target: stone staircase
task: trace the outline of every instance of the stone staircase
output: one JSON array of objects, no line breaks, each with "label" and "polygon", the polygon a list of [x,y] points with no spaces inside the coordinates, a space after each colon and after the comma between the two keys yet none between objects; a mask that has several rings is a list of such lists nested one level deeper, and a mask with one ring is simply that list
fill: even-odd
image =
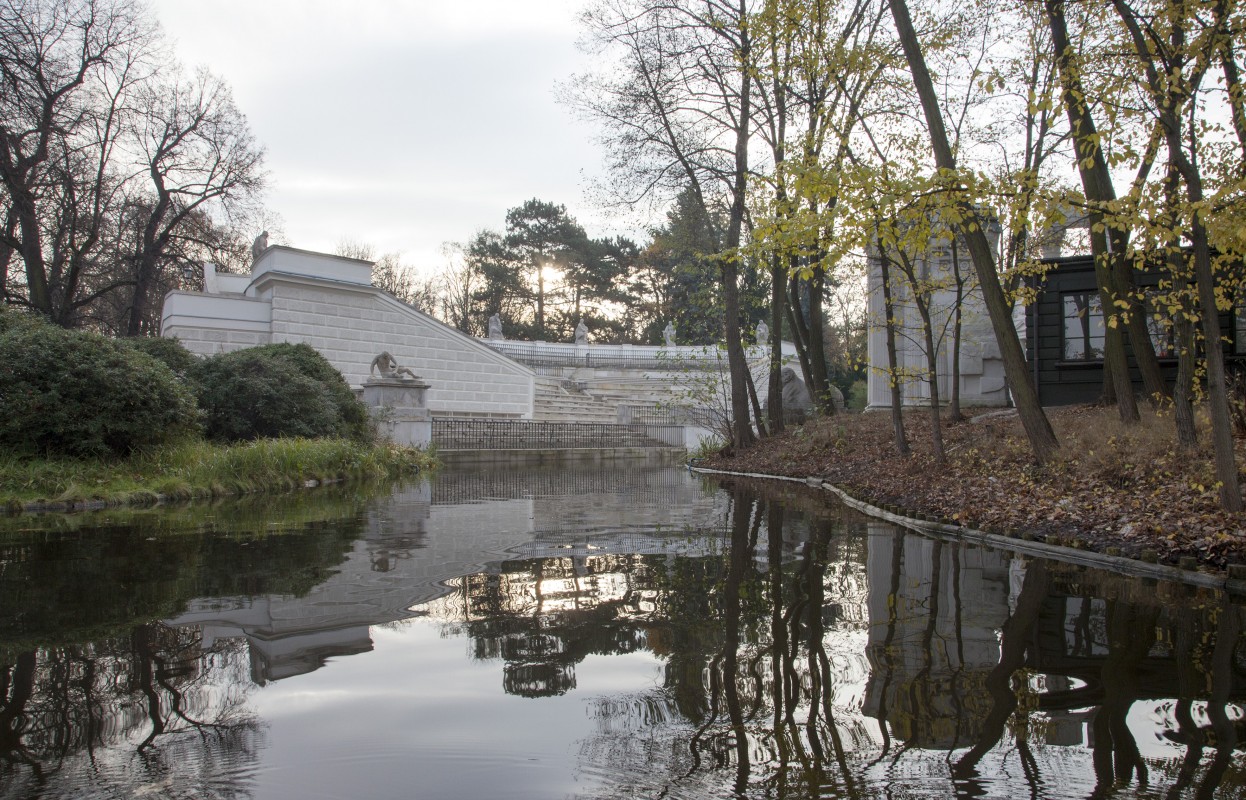
[{"label": "stone staircase", "polygon": [[539,375],[535,385],[533,420],[540,421],[610,423],[617,423],[617,403],[604,400],[577,389],[567,387],[562,380]]}]

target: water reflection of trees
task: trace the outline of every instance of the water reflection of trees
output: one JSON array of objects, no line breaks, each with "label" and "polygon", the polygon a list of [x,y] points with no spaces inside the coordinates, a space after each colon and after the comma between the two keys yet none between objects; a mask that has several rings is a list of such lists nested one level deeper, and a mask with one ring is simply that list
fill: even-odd
[{"label": "water reflection of trees", "polygon": [[[162,785],[174,782],[195,797],[244,794],[246,785],[230,786],[201,767],[213,763],[213,769],[237,774],[256,759],[260,727],[247,706],[249,661],[241,641],[219,640],[211,653],[200,651],[198,630],[151,623],[136,626],[129,634],[88,643],[23,652],[9,664],[0,664],[0,793],[33,796],[69,796],[86,784],[127,795],[143,785]],[[194,758],[185,758],[187,746],[195,748]]]},{"label": "water reflection of trees", "polygon": [[149,526],[140,518],[127,524],[0,536],[0,653],[0,662],[41,644],[91,640],[125,632],[134,622],[170,617],[180,612],[190,598],[273,593],[301,595],[327,578],[333,567],[342,562],[363,526],[358,514],[360,500],[347,504],[326,504],[313,519],[305,512],[278,525],[265,516],[237,518],[237,509],[201,516],[199,526],[173,533],[163,523]]},{"label": "water reflection of trees", "polygon": [[316,515],[293,515],[274,525],[263,515],[246,518],[237,508],[202,514],[198,527],[174,533],[136,518],[91,529],[54,529],[37,534],[6,534],[0,544],[0,796],[71,797],[88,785],[108,796],[131,796],[145,791],[162,793],[176,783],[178,795],[199,797],[245,796],[245,774],[255,761],[261,730],[246,701],[251,687],[251,657],[244,639],[217,639],[205,650],[198,627],[169,627],[154,620],[179,612],[193,598],[271,593],[302,594],[323,580],[342,560],[361,530],[358,498],[344,504],[325,504]]},{"label": "water reflection of trees", "polygon": [[[594,700],[589,706],[599,732],[581,745],[581,768],[604,796],[643,795],[874,796],[882,790],[964,796],[1009,794],[1101,796],[1128,784],[1208,796],[1215,787],[1246,787],[1239,729],[1246,663],[1241,644],[1241,609],[1217,595],[1130,581],[920,537],[765,498],[736,488],[720,556],[604,556],[507,562],[498,573],[469,576],[441,609],[442,617],[469,634],[474,657],[501,660],[506,691],[529,697],[564,693],[575,686],[575,666],[591,653],[625,653],[646,647],[665,662],[662,691]],[[1139,732],[1171,741],[1173,756],[1147,755],[1139,745]],[[1163,717],[1139,730],[1139,709]]]}]

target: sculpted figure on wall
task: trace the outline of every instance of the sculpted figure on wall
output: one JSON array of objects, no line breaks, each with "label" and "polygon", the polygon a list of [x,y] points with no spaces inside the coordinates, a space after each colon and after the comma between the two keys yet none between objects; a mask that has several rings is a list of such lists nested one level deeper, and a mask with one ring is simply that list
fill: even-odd
[{"label": "sculpted figure on wall", "polygon": [[251,250],[253,258],[253,262],[258,260],[265,250],[269,248],[268,239],[269,235],[267,231],[264,231],[254,239]]},{"label": "sculpted figure on wall", "polygon": [[408,368],[400,366],[394,357],[387,351],[383,351],[372,360],[369,372],[369,376],[378,371],[381,378],[396,379],[400,378],[405,379],[418,380],[418,376]]},{"label": "sculpted figure on wall", "polygon": [[494,313],[488,320],[488,339],[504,339],[502,328],[502,322],[498,313]]},{"label": "sculpted figure on wall", "polygon": [[758,323],[756,330],[756,345],[765,345],[769,343],[770,332],[767,323],[763,320]]},{"label": "sculpted figure on wall", "polygon": [[665,345],[669,347],[675,345],[676,334],[676,330],[672,323],[669,322],[663,332]]},{"label": "sculpted figure on wall", "polygon": [[587,327],[582,320],[577,325],[575,331],[575,344],[580,345],[584,345],[588,344],[588,331]]}]

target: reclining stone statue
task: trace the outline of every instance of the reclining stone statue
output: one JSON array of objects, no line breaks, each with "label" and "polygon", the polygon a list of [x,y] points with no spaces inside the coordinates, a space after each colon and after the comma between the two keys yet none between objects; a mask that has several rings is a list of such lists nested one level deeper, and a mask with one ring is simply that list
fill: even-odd
[{"label": "reclining stone statue", "polygon": [[383,351],[372,360],[369,373],[370,378],[374,371],[379,371],[381,379],[406,379],[416,380],[420,378],[408,368],[400,366],[394,357],[387,351]]}]

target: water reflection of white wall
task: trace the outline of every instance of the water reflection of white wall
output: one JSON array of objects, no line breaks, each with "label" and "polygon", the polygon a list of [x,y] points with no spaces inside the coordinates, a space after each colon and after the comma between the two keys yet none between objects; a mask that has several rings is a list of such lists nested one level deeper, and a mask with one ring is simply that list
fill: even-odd
[{"label": "water reflection of white wall", "polygon": [[863,708],[865,714],[888,721],[898,737],[920,747],[943,749],[971,744],[980,733],[978,725],[989,708],[989,699],[980,688],[1001,657],[997,633],[1009,615],[1009,563],[1002,554],[980,548],[970,548],[903,533],[888,524],[870,523],[868,567],[870,585],[870,628],[866,652],[873,668]]},{"label": "water reflection of white wall", "polygon": [[[724,496],[700,490],[699,482],[678,469],[658,471],[604,470],[561,482],[570,489],[598,489],[577,494],[532,496],[527,487],[550,493],[560,482],[549,472],[512,473],[482,484],[489,476],[438,476],[440,498],[460,501],[434,505],[434,489],[428,482],[415,483],[373,503],[367,512],[366,534],[355,542],[333,575],[301,597],[277,596],[216,598],[193,601],[169,625],[201,625],[206,646],[219,637],[246,636],[251,649],[253,680],[259,683],[314,671],[330,657],[370,651],[372,644],[369,627],[411,617],[411,608],[447,594],[449,582],[464,575],[497,570],[499,563],[508,559],[568,554],[568,547],[597,552],[649,552],[670,545],[685,552],[689,544],[679,531],[725,518]],[[455,481],[467,481],[467,489],[489,489],[470,503]]]}]

